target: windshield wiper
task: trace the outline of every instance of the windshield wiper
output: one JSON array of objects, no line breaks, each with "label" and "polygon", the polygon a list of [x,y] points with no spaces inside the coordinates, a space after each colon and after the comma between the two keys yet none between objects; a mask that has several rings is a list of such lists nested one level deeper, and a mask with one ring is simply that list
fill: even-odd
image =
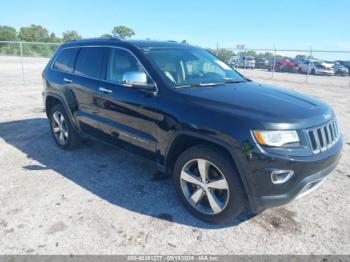
[{"label": "windshield wiper", "polygon": [[201,87],[214,86],[223,85],[231,83],[239,83],[248,81],[246,80],[238,80],[232,79],[226,78],[228,79],[224,79],[224,82],[218,82],[200,83],[194,83],[178,86],[175,87],[178,88],[184,88]]},{"label": "windshield wiper", "polygon": [[203,87],[212,86],[223,85],[226,83],[224,82],[214,82],[210,83],[194,83],[178,86],[176,87],[179,88],[184,88],[199,87]]},{"label": "windshield wiper", "polygon": [[226,79],[225,78],[224,83],[238,83],[245,82],[248,80],[240,80],[230,79]]}]

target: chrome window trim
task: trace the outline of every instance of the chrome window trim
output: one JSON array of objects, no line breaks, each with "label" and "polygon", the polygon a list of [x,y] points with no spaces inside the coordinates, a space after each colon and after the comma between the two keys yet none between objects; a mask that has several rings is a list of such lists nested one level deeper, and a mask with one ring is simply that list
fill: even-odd
[{"label": "chrome window trim", "polygon": [[[147,75],[150,78],[154,85],[155,89],[154,94],[157,94],[159,90],[157,83],[154,80],[141,62],[133,52],[126,48],[122,47],[115,46],[109,45],[81,45],[77,46],[73,46],[63,47],[56,55],[50,66],[50,70],[61,72],[76,76],[83,77],[90,79],[104,82],[121,86],[130,88],[130,86],[122,84],[112,81],[105,79],[101,79],[83,75],[78,74],[74,73],[76,60],[73,68],[73,72],[69,72],[57,69],[53,67],[57,59],[62,51],[66,49],[79,48],[86,48],[90,47],[95,48],[114,48],[119,49],[125,51],[129,53],[135,58]],[[76,58],[77,59],[79,54],[78,54]]]}]

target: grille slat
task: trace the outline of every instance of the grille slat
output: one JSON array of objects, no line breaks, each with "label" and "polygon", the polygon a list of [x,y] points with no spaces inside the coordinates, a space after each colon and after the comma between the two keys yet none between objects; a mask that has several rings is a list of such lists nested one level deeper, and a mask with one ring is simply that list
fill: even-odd
[{"label": "grille slat", "polygon": [[331,143],[332,142],[330,137],[330,133],[328,129],[328,125],[327,124],[324,128],[325,134],[326,135],[327,147],[329,147]]},{"label": "grille slat", "polygon": [[321,151],[325,151],[327,147],[326,135],[325,134],[324,127],[321,127],[320,130],[321,130],[322,140],[322,144]]},{"label": "grille slat", "polygon": [[333,143],[335,139],[334,132],[332,128],[332,124],[329,124],[328,127],[331,138],[332,143]]},{"label": "grille slat", "polygon": [[338,132],[337,127],[335,122],[332,123],[335,133],[336,138],[338,136]]},{"label": "grille slat", "polygon": [[337,124],[335,120],[333,120],[321,126],[320,126],[310,129],[307,130],[307,133],[313,153],[316,154],[326,151],[329,148],[334,145],[339,138],[339,132]]},{"label": "grille slat", "polygon": [[339,134],[338,126],[336,122],[334,122],[334,124],[336,131],[337,137]]},{"label": "grille slat", "polygon": [[321,147],[321,146],[317,130],[313,130],[312,133],[313,131],[313,135],[316,142],[316,146],[315,150],[319,151]]}]

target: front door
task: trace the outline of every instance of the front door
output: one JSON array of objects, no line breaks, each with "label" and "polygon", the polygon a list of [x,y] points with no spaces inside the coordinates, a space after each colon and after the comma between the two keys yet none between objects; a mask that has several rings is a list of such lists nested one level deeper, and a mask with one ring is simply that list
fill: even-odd
[{"label": "front door", "polygon": [[155,159],[156,155],[156,146],[158,142],[156,134],[156,122],[162,119],[161,115],[157,112],[156,108],[158,96],[153,96],[141,89],[130,87],[123,85],[123,77],[126,73],[135,72],[144,72],[142,65],[130,51],[120,48],[110,48],[106,64],[105,82],[102,81],[97,93],[97,104],[99,108],[98,113],[100,121],[100,129],[104,134],[103,138],[108,142],[126,147],[133,150],[136,153],[147,158]]}]

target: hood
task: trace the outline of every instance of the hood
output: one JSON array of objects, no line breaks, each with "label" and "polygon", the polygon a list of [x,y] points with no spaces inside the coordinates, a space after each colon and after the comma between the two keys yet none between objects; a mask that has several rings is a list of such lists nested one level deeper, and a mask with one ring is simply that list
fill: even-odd
[{"label": "hood", "polygon": [[235,84],[229,84],[221,86],[191,88],[177,89],[187,95],[188,103],[200,104],[200,106],[209,108],[214,111],[226,112],[237,118],[243,117],[259,121],[266,129],[273,129],[277,128],[281,129],[306,128],[319,125],[331,119],[333,115],[331,108],[325,103],[317,99],[284,89],[277,88],[269,85],[263,85],[253,82],[244,82]]},{"label": "hood", "polygon": [[332,68],[333,64],[329,63],[322,63],[325,67]]},{"label": "hood", "polygon": [[332,69],[333,65],[328,63],[322,62],[321,64],[320,62],[321,69],[323,67],[325,69]]}]

